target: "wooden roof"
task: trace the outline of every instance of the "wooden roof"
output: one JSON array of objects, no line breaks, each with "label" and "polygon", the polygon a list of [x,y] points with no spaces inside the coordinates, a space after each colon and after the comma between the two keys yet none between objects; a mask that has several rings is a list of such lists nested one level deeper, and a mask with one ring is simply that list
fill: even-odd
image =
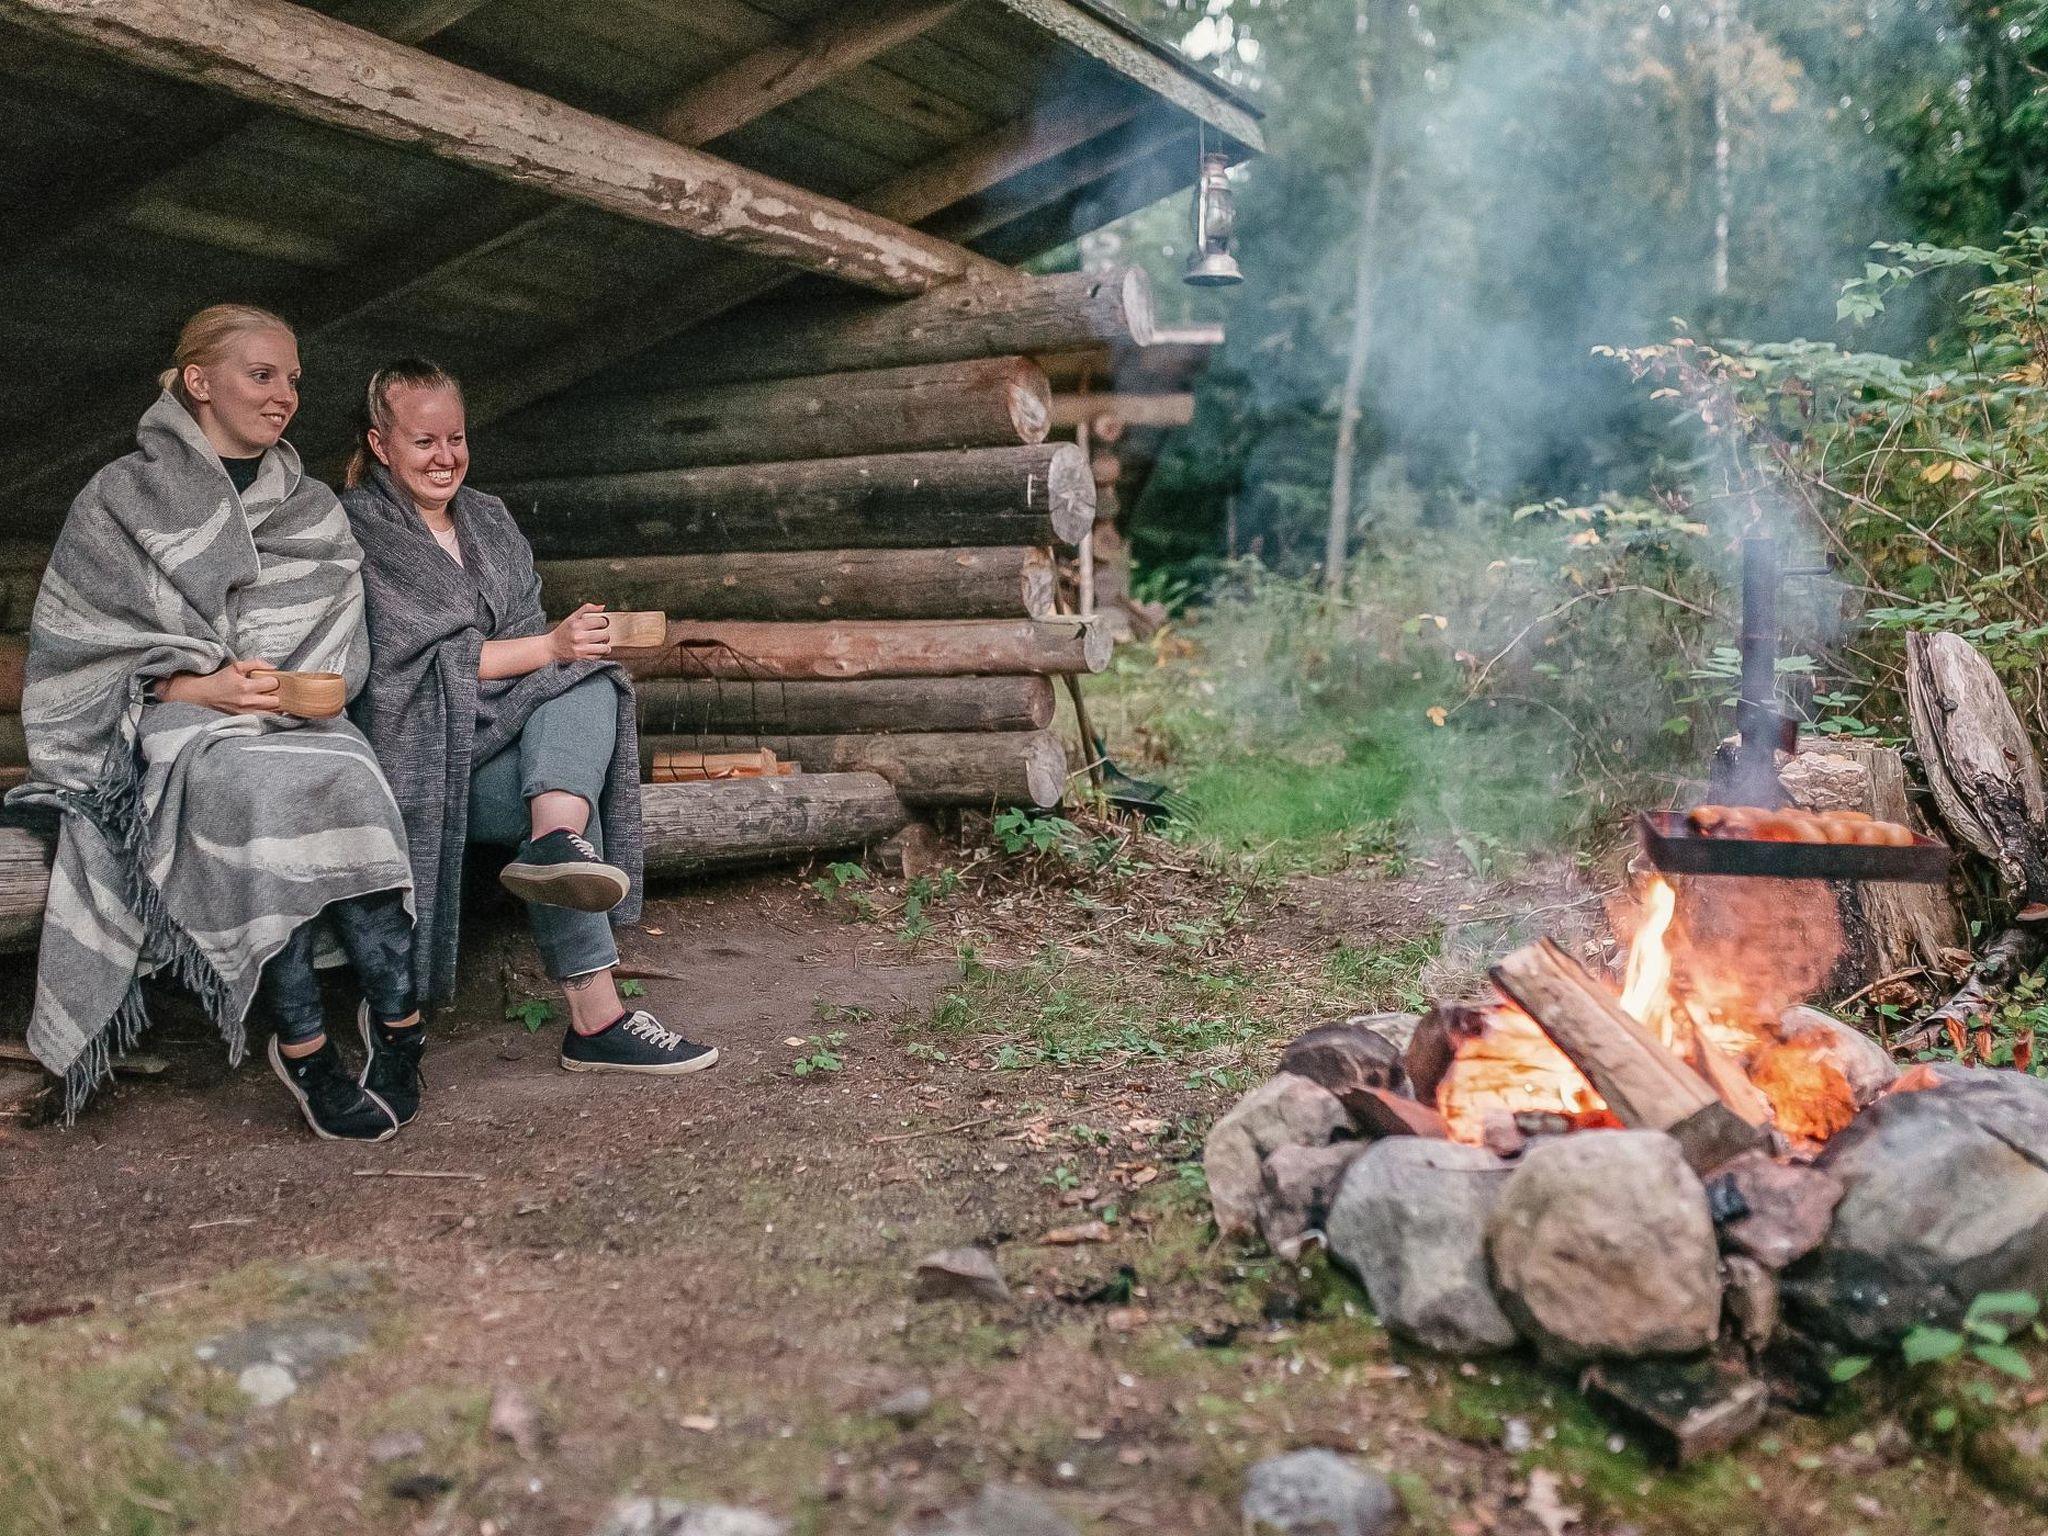
[{"label": "wooden roof", "polygon": [[[1098,0],[324,0],[0,0],[0,203],[15,213],[0,230],[0,342],[13,364],[0,379],[0,485],[11,534],[47,532],[93,466],[123,449],[182,320],[201,305],[233,297],[274,307],[298,325],[308,378],[295,439],[320,468],[346,435],[356,389],[371,366],[398,352],[426,352],[466,376],[486,418],[645,356],[701,320],[754,298],[802,268],[901,294],[1037,254],[1192,181],[1197,136],[1239,157],[1260,147],[1255,110]],[[718,198],[767,178],[809,195],[780,228],[730,233]],[[866,268],[806,249],[808,232],[839,220],[876,253]],[[339,32],[323,17],[345,21],[389,41]],[[675,156],[638,165],[643,145]]]}]

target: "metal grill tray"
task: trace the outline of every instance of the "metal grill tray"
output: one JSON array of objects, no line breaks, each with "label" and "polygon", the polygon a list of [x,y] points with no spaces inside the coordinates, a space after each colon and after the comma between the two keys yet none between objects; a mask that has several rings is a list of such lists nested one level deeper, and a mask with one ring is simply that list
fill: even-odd
[{"label": "metal grill tray", "polygon": [[1942,883],[1947,877],[1951,851],[1945,844],[1917,835],[1910,846],[1873,846],[1837,843],[1804,843],[1703,835],[1692,830],[1683,811],[1639,812],[1640,841],[1651,864],[1663,871],[1681,874],[1888,882]]}]

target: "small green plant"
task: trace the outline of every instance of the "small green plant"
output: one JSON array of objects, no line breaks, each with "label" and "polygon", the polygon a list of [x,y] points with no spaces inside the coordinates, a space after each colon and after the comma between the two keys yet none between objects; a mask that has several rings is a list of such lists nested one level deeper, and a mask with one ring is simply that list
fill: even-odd
[{"label": "small green plant", "polygon": [[[1934,1365],[1968,1358],[2019,1381],[2033,1380],[2032,1364],[2012,1344],[2012,1338],[2025,1332],[2038,1340],[2048,1337],[2039,1321],[2040,1301],[2027,1292],[1989,1292],[1978,1295],[1968,1307],[1958,1331],[1921,1324],[1906,1332],[1899,1346],[1900,1361],[1909,1368]],[[1830,1374],[1837,1383],[1851,1381],[1876,1363],[1873,1355],[1846,1356],[1835,1363]],[[1942,1433],[1955,1427],[1958,1415],[1953,1405],[1941,1405],[1930,1417],[1931,1426]],[[1969,1383],[1964,1390],[1982,1401],[1992,1392],[1989,1382]]]},{"label": "small green plant", "polygon": [[943,1064],[950,1060],[948,1054],[941,1048],[928,1042],[914,1040],[905,1046],[905,1053],[916,1060],[934,1064]]},{"label": "small green plant", "polygon": [[1082,1183],[1080,1174],[1069,1164],[1062,1162],[1042,1179],[1042,1183],[1063,1192],[1077,1188]]},{"label": "small green plant", "polygon": [[1080,838],[1079,828],[1063,817],[1038,815],[1023,809],[1013,808],[998,814],[993,823],[993,832],[1004,853],[1012,856],[1050,853],[1070,837]]},{"label": "small green plant", "polygon": [[807,1054],[798,1057],[791,1065],[791,1075],[801,1078],[818,1073],[836,1073],[844,1068],[844,1059],[838,1051],[848,1037],[844,1031],[831,1031],[826,1033],[808,1037],[805,1043],[808,1048]]},{"label": "small green plant", "polygon": [[849,907],[857,917],[864,919],[873,916],[874,906],[872,896],[851,888],[867,882],[869,877],[864,867],[857,862],[833,862],[826,867],[825,873],[812,882],[812,888],[820,898],[828,902],[840,902]]},{"label": "small green plant", "polygon": [[621,998],[630,999],[637,999],[645,996],[646,990],[644,984],[636,979],[626,979],[618,983],[617,991]]},{"label": "small green plant", "polygon": [[960,888],[960,878],[957,872],[948,868],[935,877],[920,875],[912,878],[907,884],[905,897],[900,913],[902,921],[898,933],[899,939],[906,944],[914,944],[932,931],[933,925],[926,911],[927,907],[951,895]]},{"label": "small green plant", "polygon": [[506,1006],[504,1018],[521,1023],[529,1034],[537,1032],[555,1017],[554,1005],[546,999],[528,998],[510,1003]]}]

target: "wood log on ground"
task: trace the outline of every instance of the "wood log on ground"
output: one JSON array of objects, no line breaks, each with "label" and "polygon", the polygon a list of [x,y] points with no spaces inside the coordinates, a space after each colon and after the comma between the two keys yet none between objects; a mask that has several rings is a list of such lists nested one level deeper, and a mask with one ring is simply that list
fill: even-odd
[{"label": "wood log on ground", "polygon": [[701,553],[714,551],[1076,544],[1094,521],[1096,496],[1085,455],[1072,443],[1045,444],[941,453],[898,454],[537,480],[494,487],[513,511],[539,554],[546,557]]},{"label": "wood log on ground", "polygon": [[1912,730],[1936,804],[1953,834],[1994,864],[2010,895],[2019,903],[2048,902],[2048,795],[2044,795],[2040,763],[2026,731],[1990,664],[1965,640],[1953,633],[1913,633],[1908,635],[1907,678]]},{"label": "wood log on ground", "polygon": [[679,677],[746,681],[993,676],[1044,676],[1098,672],[1108,664],[1112,642],[1102,627],[1077,618],[1047,620],[928,622],[863,621],[766,623],[676,621],[670,625],[668,643],[661,651],[618,658],[636,678]]},{"label": "wood log on ground", "polygon": [[1054,615],[1055,572],[1048,550],[1028,547],[973,547],[917,550],[844,550],[631,557],[539,562],[545,604],[557,618],[586,602],[598,602],[615,609],[654,609],[697,620],[769,620],[826,617],[853,619],[1044,618]]},{"label": "wood log on ground", "polygon": [[1679,1142],[1691,1166],[1702,1172],[1764,1141],[1763,1132],[1737,1115],[1699,1074],[1623,1012],[1613,995],[1555,943],[1547,939],[1508,954],[1489,971],[1496,986],[1535,1019],[1549,1038],[1582,1071],[1617,1119],[1630,1128],[1662,1130]]},{"label": "wood log on ground", "polygon": [[1893,1051],[1903,1053],[1923,1049],[1939,1040],[1953,1025],[1966,1029],[1992,1010],[2001,994],[2048,956],[2048,932],[2037,925],[2012,927],[1999,934],[1987,947],[1968,972],[1963,983],[1947,1003],[1927,1014],[1918,1024],[1892,1042]]},{"label": "wood log on ground", "polygon": [[[1916,973],[1935,977],[1953,968],[1954,958],[1966,941],[1962,914],[1945,886],[1920,883],[1831,881],[1842,933],[1841,955],[1820,994],[1839,998],[1864,991],[1883,979]],[[1780,778],[1796,805],[1814,811],[1849,810],[1924,831],[1908,800],[1903,759],[1896,749],[1843,740],[1806,744],[1782,769]]]},{"label": "wood log on ground", "polygon": [[384,142],[419,149],[467,167],[617,214],[896,296],[919,294],[968,277],[997,286],[1018,285],[1011,269],[861,209],[607,119],[280,0],[3,0],[0,15],[117,57],[135,67],[205,84],[251,101]]},{"label": "wood log on ground", "polygon": [[1149,280],[1138,267],[1037,277],[999,289],[990,284],[955,285],[907,302],[845,301],[757,313],[737,313],[692,333],[693,382],[704,385],[1064,350],[1104,342],[1145,346],[1155,333]]},{"label": "wood log on ground", "polygon": [[742,682],[679,678],[642,679],[637,686],[642,731],[685,738],[693,733],[747,735],[757,732],[808,735],[1040,730],[1050,725],[1056,712],[1053,684],[1044,677],[968,677],[873,680],[864,682]]},{"label": "wood log on ground", "polygon": [[887,779],[905,803],[914,807],[959,806],[971,807],[1014,806],[1049,808],[1062,802],[1068,761],[1059,737],[1051,731],[882,735],[642,736],[643,773],[662,752],[739,750],[759,746],[773,751],[779,759],[800,764],[806,775],[853,772],[876,773]]},{"label": "wood log on ground", "polygon": [[1039,366],[1024,357],[1006,357],[663,391],[645,395],[578,398],[525,414],[490,441],[491,472],[514,479],[1036,444],[1046,439],[1051,414],[1050,389]]},{"label": "wood log on ground", "polygon": [[[663,879],[712,870],[849,849],[882,841],[908,823],[909,813],[887,779],[867,772],[824,772],[720,782],[643,786],[641,797],[648,876]],[[0,825],[0,951],[32,950],[39,934],[48,885],[49,843],[44,837],[18,827]]]}]

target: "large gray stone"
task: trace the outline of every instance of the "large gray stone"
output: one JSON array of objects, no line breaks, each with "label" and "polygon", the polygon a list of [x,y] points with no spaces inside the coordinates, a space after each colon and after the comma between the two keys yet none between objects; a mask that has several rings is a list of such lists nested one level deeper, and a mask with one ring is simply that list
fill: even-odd
[{"label": "large gray stone", "polygon": [[1803,1329],[1857,1348],[1881,1347],[1919,1323],[1952,1324],[1979,1292],[2009,1290],[2048,1292],[2048,1085],[2017,1072],[1954,1069],[1927,1090],[1887,1094],[1832,1140],[1817,1163],[1847,1189],[1821,1247],[1786,1272],[1782,1287],[1788,1315]]},{"label": "large gray stone", "polygon": [[1263,1158],[1282,1145],[1325,1146],[1350,1127],[1350,1118],[1342,1103],[1326,1090],[1307,1079],[1282,1072],[1248,1094],[1210,1129],[1204,1148],[1204,1169],[1219,1232],[1225,1238],[1249,1235],[1256,1230]]},{"label": "large gray stone", "polygon": [[1485,1149],[1454,1142],[1407,1137],[1376,1141],[1345,1174],[1326,1227],[1331,1255],[1358,1275],[1381,1322],[1395,1333],[1441,1351],[1460,1354],[1507,1348],[1516,1343],[1516,1330],[1495,1299],[1487,1266],[1485,1239],[1488,1218],[1512,1169]]},{"label": "large gray stone", "polygon": [[1259,1232],[1276,1254],[1290,1260],[1298,1257],[1312,1237],[1325,1229],[1330,1208],[1348,1167],[1366,1151],[1366,1143],[1347,1141],[1320,1147],[1278,1146],[1263,1162],[1258,1218]]},{"label": "large gray stone", "polygon": [[1670,1136],[1648,1131],[1587,1131],[1533,1144],[1503,1185],[1488,1222],[1487,1247],[1495,1287],[1504,1310],[1547,1360],[1567,1366],[1598,1358],[1683,1354],[1707,1348],[1716,1337],[1722,1300],[1715,1234],[1703,1187]]},{"label": "large gray stone", "polygon": [[1872,1104],[1898,1076],[1900,1069],[1885,1049],[1873,1038],[1852,1026],[1812,1007],[1796,1006],[1782,1013],[1779,1024],[1785,1039],[1807,1047],[1839,1069],[1850,1085],[1856,1107],[1860,1110]]},{"label": "large gray stone", "polygon": [[1397,1046],[1380,1027],[1386,1019],[1412,1021],[1392,1032],[1413,1036],[1413,1015],[1366,1014],[1311,1028],[1290,1042],[1282,1054],[1278,1070],[1315,1081],[1353,1109],[1352,1096],[1364,1090],[1379,1089],[1401,1092],[1406,1090],[1406,1075],[1403,1065],[1403,1046]]},{"label": "large gray stone", "polygon": [[1310,1449],[1268,1458],[1252,1466],[1241,1502],[1242,1525],[1249,1536],[1380,1536],[1393,1528],[1402,1513],[1396,1493],[1382,1476],[1330,1451]]}]

